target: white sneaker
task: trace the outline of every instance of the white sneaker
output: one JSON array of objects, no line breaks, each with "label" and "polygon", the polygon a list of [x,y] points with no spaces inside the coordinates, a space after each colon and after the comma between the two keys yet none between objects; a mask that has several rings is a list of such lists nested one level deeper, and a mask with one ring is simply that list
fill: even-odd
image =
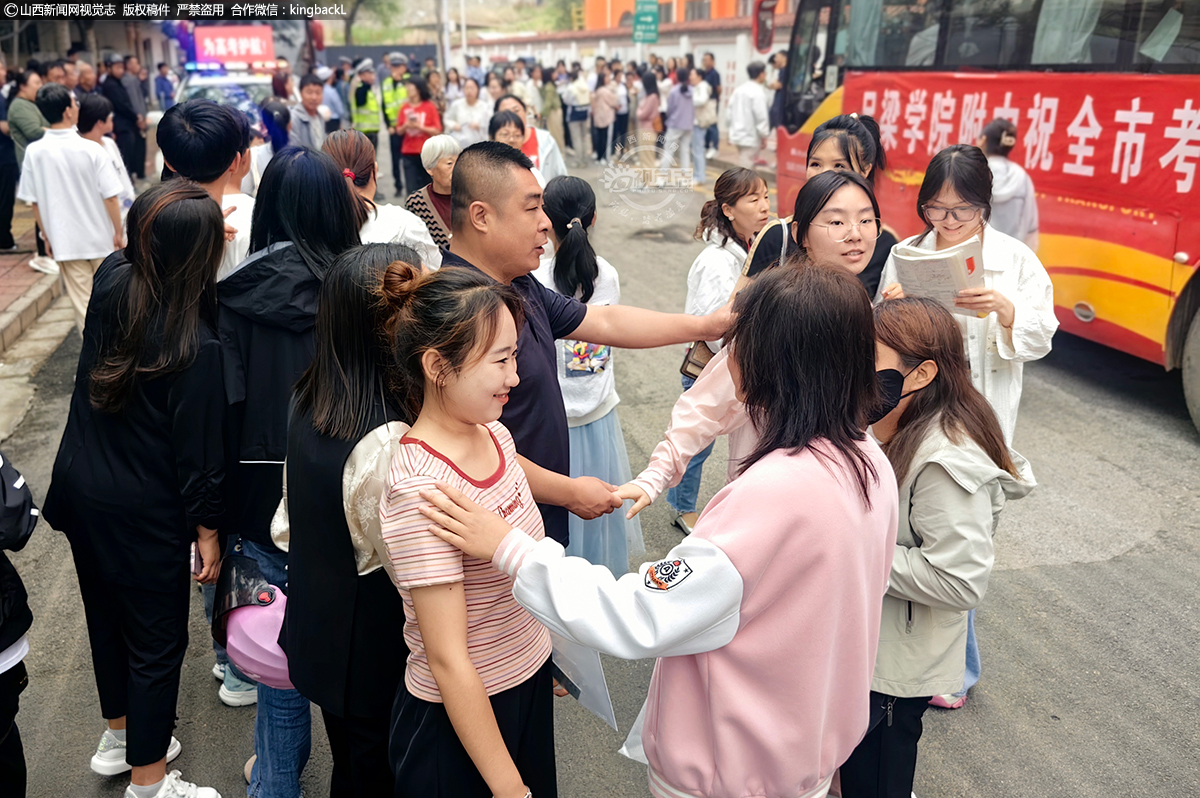
[{"label": "white sneaker", "polygon": [[44,256],[39,256],[32,258],[29,262],[29,266],[34,270],[44,274],[52,275],[56,275],[60,274],[60,269],[56,261],[51,258]]},{"label": "white sneaker", "polygon": [[[126,742],[118,740],[110,731],[106,729],[99,742],[96,752],[91,759],[90,767],[95,773],[105,776],[112,776],[129,771],[132,767],[126,763]],[[170,762],[179,756],[181,752],[181,744],[172,735],[166,755],[166,761]]]},{"label": "white sneaker", "polygon": [[213,664],[212,675],[217,680],[223,682],[225,674],[226,668],[224,664],[218,662]]},{"label": "white sneaker", "polygon": [[227,668],[224,674],[222,684],[218,692],[219,700],[227,706],[236,707],[254,705],[257,701],[257,686],[256,682],[244,681],[235,676],[233,671]]},{"label": "white sneaker", "polygon": [[[154,798],[221,798],[220,794],[214,789],[209,787],[199,787],[195,784],[185,781],[181,777],[181,771],[173,770],[166,775],[158,791],[154,794]],[[131,786],[124,793],[125,798],[136,798]]]},{"label": "white sneaker", "polygon": [[709,148],[706,152],[706,159],[711,160],[716,158],[719,154],[718,150],[714,148]]}]

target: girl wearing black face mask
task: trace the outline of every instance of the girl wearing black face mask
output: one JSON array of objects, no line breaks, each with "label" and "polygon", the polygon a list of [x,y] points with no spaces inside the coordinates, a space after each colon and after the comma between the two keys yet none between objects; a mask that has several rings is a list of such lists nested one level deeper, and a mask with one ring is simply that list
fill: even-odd
[{"label": "girl wearing black face mask", "polygon": [[[682,476],[692,458],[722,434],[731,436],[727,479],[733,480],[742,458],[754,449],[758,436],[737,399],[729,371],[728,352],[717,353],[693,386],[677,400],[665,439],[656,447],[646,469],[617,493],[635,502],[629,517],[637,514]],[[854,172],[828,171],[810,179],[797,195],[791,227],[791,235],[801,247],[784,261],[783,268],[801,268],[811,265],[843,269],[857,275],[871,260],[881,230],[878,205],[868,182]],[[894,389],[900,373],[881,377],[881,397],[896,397],[876,412],[872,420],[881,417],[894,407],[899,395]]]},{"label": "girl wearing black face mask", "polygon": [[841,793],[844,798],[880,798],[911,795],[923,715],[932,696],[956,692],[964,683],[969,611],[978,606],[985,593],[994,557],[992,534],[1006,500],[1024,497],[1036,483],[1026,461],[1008,448],[998,420],[984,396],[973,387],[958,322],[936,301],[912,298],[883,303],[875,309],[877,364],[903,373],[903,396],[897,407],[871,427],[894,468],[900,495],[899,530],[882,612],[881,631],[871,694],[871,728],[841,769]]}]

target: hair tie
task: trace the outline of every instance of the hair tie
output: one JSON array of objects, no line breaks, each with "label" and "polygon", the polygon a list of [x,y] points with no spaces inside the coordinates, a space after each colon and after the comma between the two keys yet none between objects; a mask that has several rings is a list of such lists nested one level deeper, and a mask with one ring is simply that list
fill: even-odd
[{"label": "hair tie", "polygon": [[343,176],[353,181],[356,180],[356,176],[354,172],[348,168],[344,168],[342,172]]},{"label": "hair tie", "polygon": [[857,112],[852,112],[850,115],[852,119],[857,120],[859,119],[859,116]]},{"label": "hair tie", "polygon": [[1016,146],[1017,141],[1017,137],[1007,132],[1004,132],[1001,137],[1000,142],[1001,146],[1010,147]]},{"label": "hair tie", "polygon": [[582,224],[580,217],[573,217],[566,227],[568,230],[572,228],[577,224]]}]

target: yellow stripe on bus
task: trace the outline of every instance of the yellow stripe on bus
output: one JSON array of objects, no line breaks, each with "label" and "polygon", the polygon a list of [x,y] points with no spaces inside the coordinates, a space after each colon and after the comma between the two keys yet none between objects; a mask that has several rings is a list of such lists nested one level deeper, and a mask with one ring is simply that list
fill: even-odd
[{"label": "yellow stripe on bus", "polygon": [[843,87],[839,87],[825,99],[811,115],[801,128],[800,132],[809,135],[813,134],[817,127],[830,119],[843,113]]}]

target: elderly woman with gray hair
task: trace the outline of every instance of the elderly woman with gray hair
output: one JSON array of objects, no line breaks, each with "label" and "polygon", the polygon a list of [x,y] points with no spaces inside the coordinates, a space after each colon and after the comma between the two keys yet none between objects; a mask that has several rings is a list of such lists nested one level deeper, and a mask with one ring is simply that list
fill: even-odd
[{"label": "elderly woman with gray hair", "polygon": [[424,221],[433,240],[439,247],[448,248],[451,234],[451,179],[456,161],[463,148],[455,138],[449,135],[436,135],[424,142],[421,154],[422,165],[431,177],[432,183],[410,194],[404,207]]}]

